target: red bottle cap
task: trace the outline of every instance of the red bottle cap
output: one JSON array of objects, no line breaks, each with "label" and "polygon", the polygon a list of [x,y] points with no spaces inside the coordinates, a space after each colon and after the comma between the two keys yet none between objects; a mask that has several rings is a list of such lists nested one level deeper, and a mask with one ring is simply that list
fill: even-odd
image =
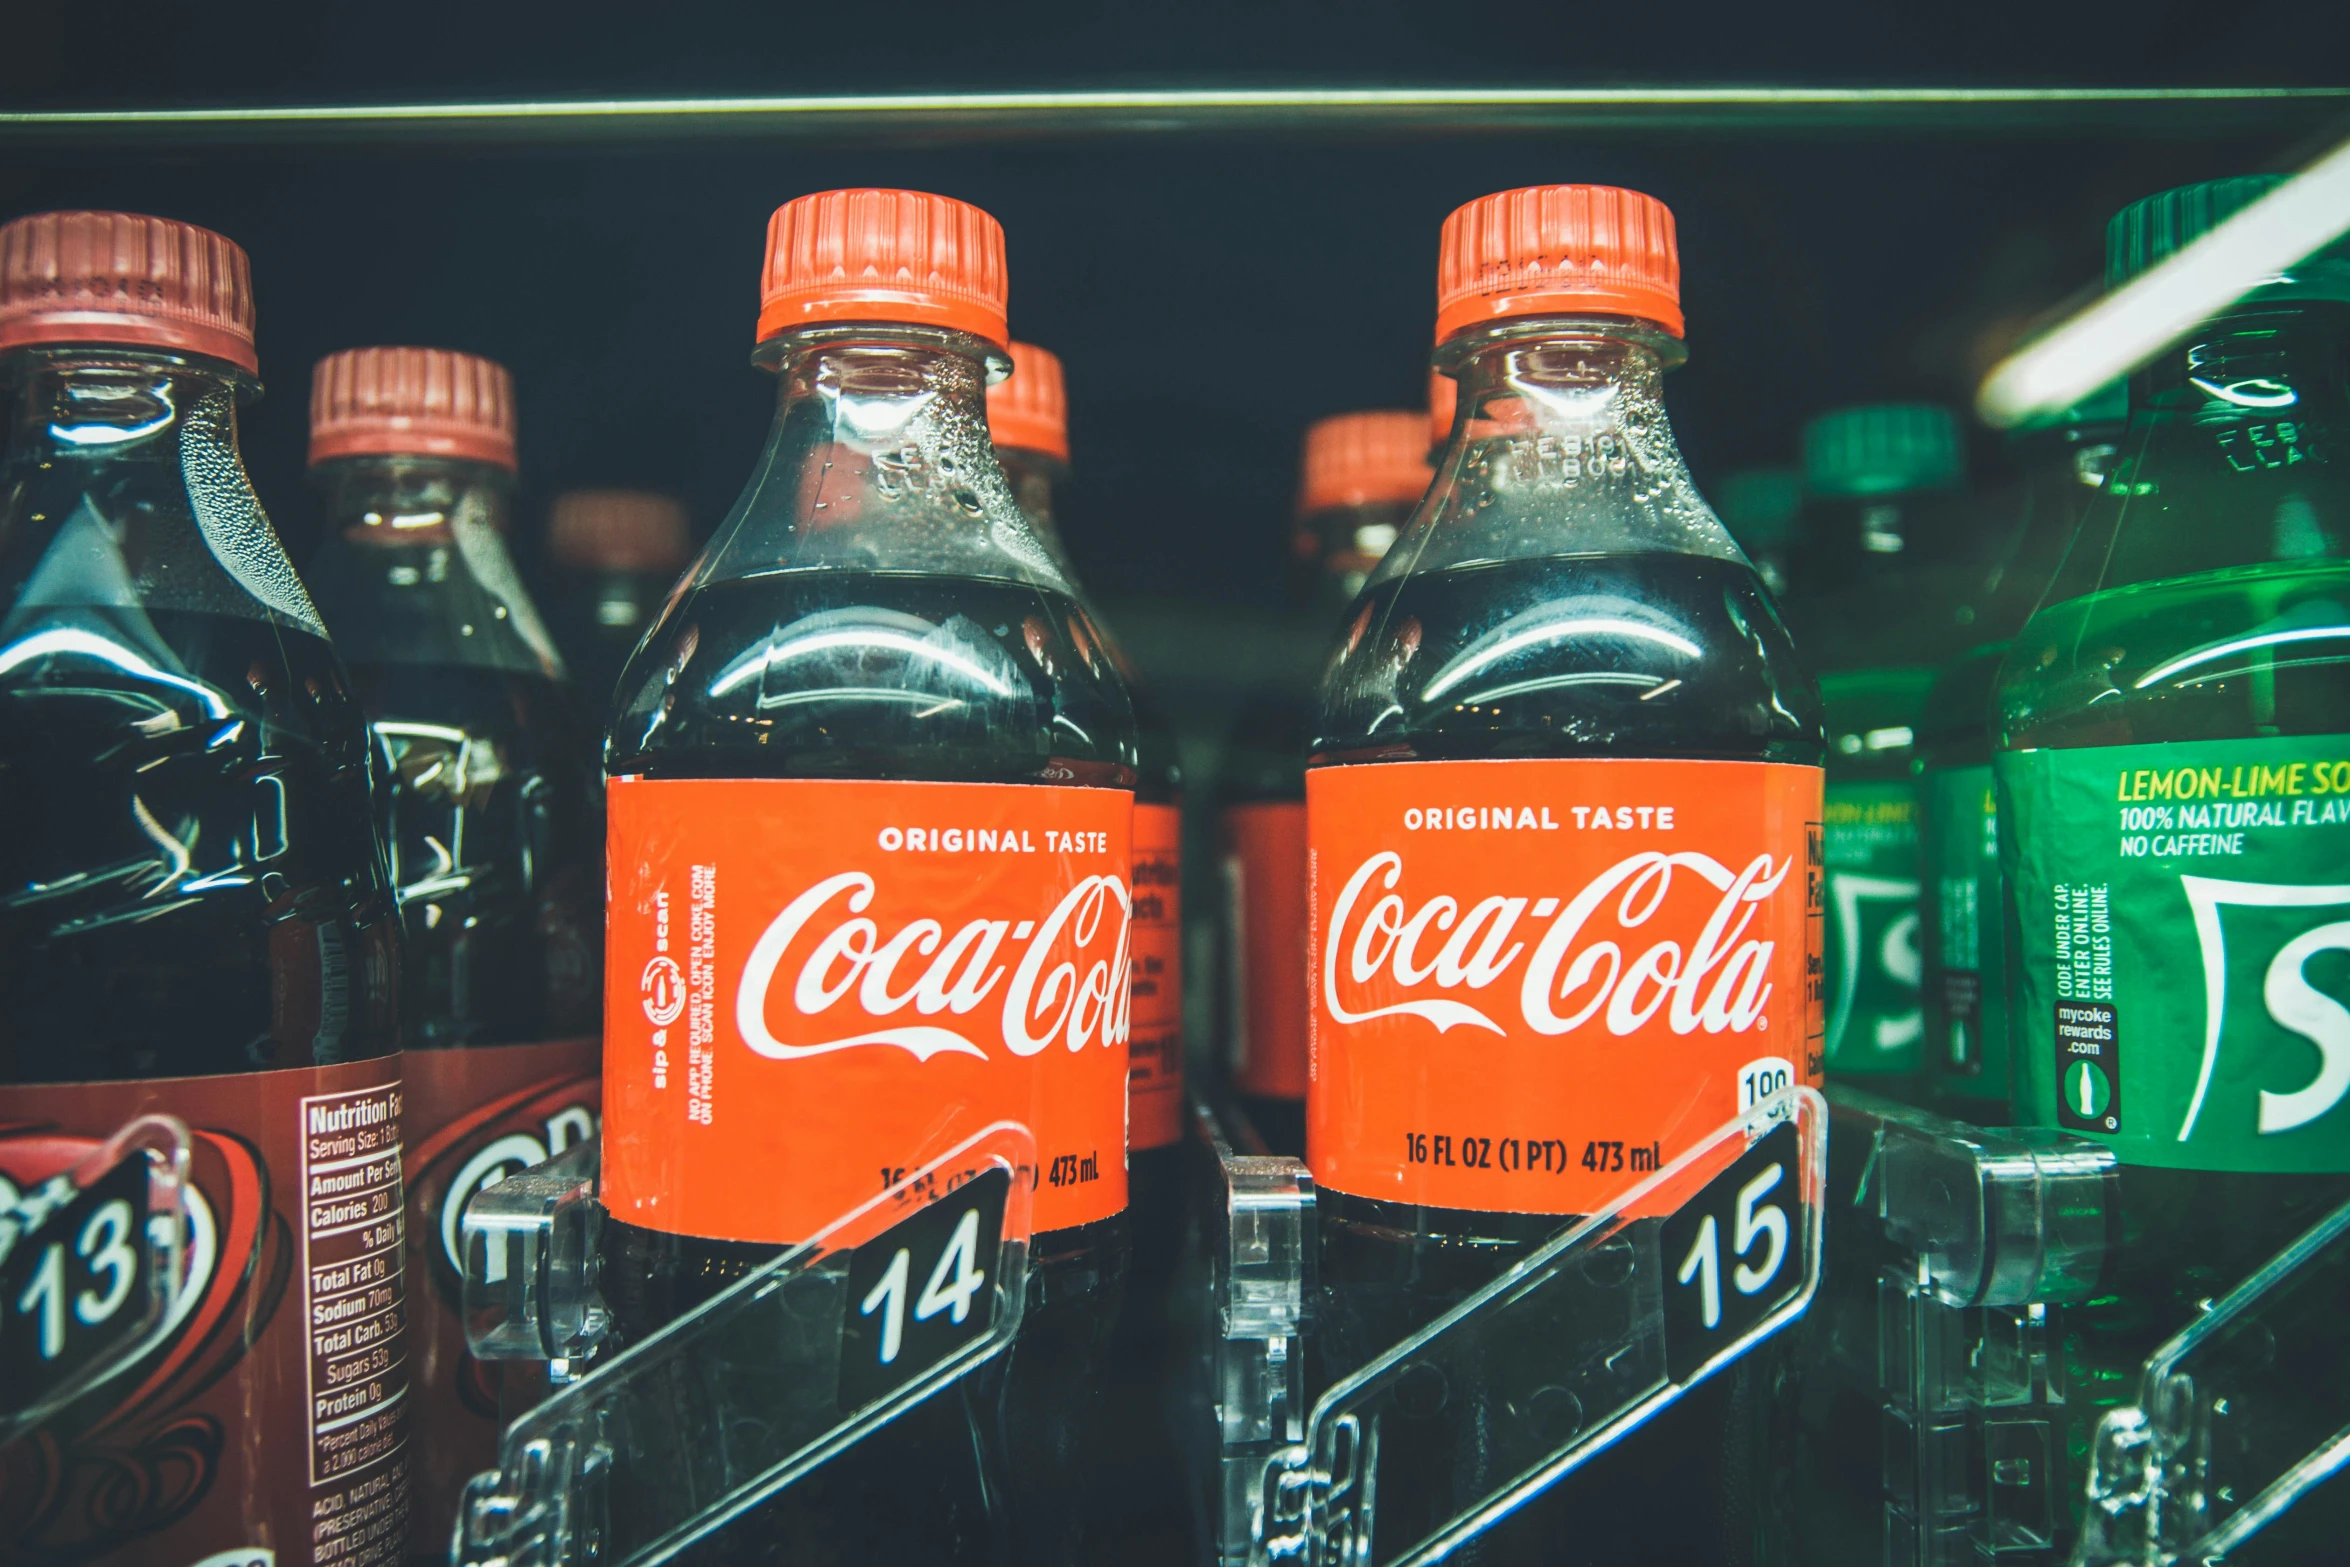
[{"label": "red bottle cap", "polygon": [[769,225],[758,331],[760,342],[800,327],[835,322],[875,322],[932,326],[975,334],[1000,346],[1008,343],[1006,270],[1003,231],[993,217],[969,203],[916,191],[855,188],[800,197],[776,210]]},{"label": "red bottle cap", "polygon": [[1418,502],[1433,475],[1428,458],[1428,416],[1422,411],[1382,411],[1343,414],[1318,421],[1306,431],[1299,513],[1308,514],[1333,507]]},{"label": "red bottle cap", "polygon": [[1431,369],[1429,383],[1429,435],[1431,447],[1442,447],[1449,439],[1456,414],[1459,388],[1456,379],[1439,371]]},{"label": "red bottle cap", "polygon": [[1553,185],[1499,192],[1463,206],[1446,218],[1439,245],[1437,340],[1499,320],[1532,315],[1627,315],[1654,323],[1676,337],[1683,334],[1677,245],[1672,214],[1661,202],[1633,190],[1591,185]]},{"label": "red bottle cap", "polygon": [[0,349],[47,344],[102,344],[200,354],[256,374],[255,317],[248,259],[239,246],[208,230],[178,221],[126,213],[71,210],[26,216],[0,226]]},{"label": "red bottle cap", "polygon": [[582,490],[563,493],[553,503],[548,536],[548,554],[566,565],[591,570],[676,573],[690,555],[686,511],[680,500],[659,493],[625,490]]},{"label": "red bottle cap", "polygon": [[516,469],[516,421],[511,375],[504,367],[486,358],[440,349],[405,347],[368,347],[331,354],[314,366],[310,411],[309,464],[362,455],[398,455],[460,458]]},{"label": "red bottle cap", "polygon": [[1069,457],[1063,367],[1057,356],[1040,346],[1014,341],[1008,345],[1014,369],[1009,377],[988,387],[987,402],[991,438],[995,446],[1039,452],[1066,462]]}]

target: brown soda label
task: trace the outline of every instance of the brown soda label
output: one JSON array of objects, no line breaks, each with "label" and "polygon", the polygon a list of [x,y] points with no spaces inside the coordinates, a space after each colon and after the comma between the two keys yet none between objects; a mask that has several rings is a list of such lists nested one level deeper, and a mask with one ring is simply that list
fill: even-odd
[{"label": "brown soda label", "polygon": [[163,1341],[34,1431],[0,1449],[0,1558],[13,1562],[107,1562],[110,1567],[181,1567],[210,1562],[273,1562],[275,1567],[395,1563],[409,1542],[409,1382],[403,1254],[401,1061],[395,1055],[329,1066],[211,1077],[0,1087],[0,1199],[76,1164],[130,1118],[155,1112],[179,1117],[192,1131],[187,1275],[171,1302]]},{"label": "brown soda label", "polygon": [[501,1419],[500,1364],[478,1360],[467,1351],[462,1313],[463,1211],[477,1193],[594,1135],[601,1101],[600,1041],[584,1038],[530,1044],[408,1052],[405,1073],[409,1211],[406,1262],[416,1295],[410,1330],[418,1495],[413,1537],[423,1543],[449,1539],[458,1495],[471,1475],[495,1467]]},{"label": "brown soda label", "polygon": [[1226,809],[1221,823],[1230,948],[1226,980],[1227,1042],[1233,1084],[1244,1095],[1303,1101],[1308,1087],[1307,814],[1303,800],[1239,805]]},{"label": "brown soda label", "polygon": [[1181,810],[1180,805],[1137,803],[1133,821],[1131,946],[1132,958],[1128,1144],[1135,1150],[1154,1148],[1178,1142],[1182,1134],[1184,1053],[1180,871]]}]

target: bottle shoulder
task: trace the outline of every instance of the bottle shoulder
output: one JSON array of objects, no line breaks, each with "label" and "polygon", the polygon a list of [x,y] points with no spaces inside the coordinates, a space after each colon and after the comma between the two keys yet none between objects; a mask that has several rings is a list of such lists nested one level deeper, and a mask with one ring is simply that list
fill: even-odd
[{"label": "bottle shoulder", "polygon": [[2350,731],[2350,560],[2327,558],[2245,565],[2131,583],[2048,604],[2016,635],[1997,684],[1997,710],[2002,746],[2087,745]]},{"label": "bottle shoulder", "polygon": [[606,751],[607,772],[659,776],[811,777],[1067,783],[1133,789],[1141,758],[1134,702],[1090,620],[1069,594],[1037,584],[916,572],[827,570],[781,571],[695,585],[671,602],[621,674]]},{"label": "bottle shoulder", "polygon": [[1406,574],[1366,589],[1343,621],[1312,722],[1311,747],[1317,762],[1452,758],[1642,756],[1819,762],[1822,740],[1820,697],[1759,579],[1743,560],[1653,551],[1516,558]]}]

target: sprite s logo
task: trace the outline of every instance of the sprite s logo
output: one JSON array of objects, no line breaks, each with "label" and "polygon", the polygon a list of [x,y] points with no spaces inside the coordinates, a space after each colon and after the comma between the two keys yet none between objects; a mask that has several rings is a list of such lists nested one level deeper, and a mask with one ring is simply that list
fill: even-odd
[{"label": "sprite s logo", "polygon": [[[2262,1084],[2258,1090],[2257,1132],[2266,1136],[2305,1126],[2332,1111],[2350,1090],[2350,1009],[2312,984],[2306,969],[2313,958],[2325,952],[2350,952],[2350,917],[2312,925],[2279,945],[2265,968],[2260,991],[2266,1015],[2275,1026],[2308,1041],[2318,1054],[2316,1069],[2302,1085],[2281,1090]],[[2176,1139],[2188,1142],[2204,1109],[2220,1061],[2223,1036],[2241,1034],[2228,1029],[2228,953],[2220,913],[2223,908],[2298,909],[2350,909],[2350,885],[2298,885],[2237,881],[2182,875],[2179,879],[2191,910],[2200,954],[2206,1001],[2203,1050],[2196,1084]]]},{"label": "sprite s logo", "polygon": [[[1536,1035],[1562,1035],[1597,1019],[1617,1037],[1633,1034],[1661,1012],[1674,1034],[1746,1032],[1763,1021],[1773,988],[1769,975],[1776,942],[1748,935],[1760,909],[1785,883],[1795,860],[1759,854],[1737,871],[1701,852],[1629,854],[1565,897],[1487,896],[1463,911],[1460,900],[1441,893],[1413,906],[1399,890],[1405,862],[1392,850],[1371,854],[1352,872],[1333,904],[1321,965],[1322,1000],[1334,1022],[1351,1025],[1386,1016],[1417,1016],[1442,1033],[1462,1024],[1504,1035],[1509,1031],[1480,1005],[1425,990],[1481,992],[1516,969],[1518,1017]],[[1519,921],[1547,921],[1517,940]]]},{"label": "sprite s logo", "polygon": [[1923,1016],[1918,994],[1923,969],[1919,943],[1919,882],[1914,878],[1888,877],[1832,870],[1827,881],[1838,955],[1831,1011],[1826,1030],[1826,1047],[1833,1059],[1842,1050],[1857,1004],[1868,1022],[1868,1038],[1853,1043],[1874,1051],[1896,1051],[1916,1044],[1923,1036]]}]

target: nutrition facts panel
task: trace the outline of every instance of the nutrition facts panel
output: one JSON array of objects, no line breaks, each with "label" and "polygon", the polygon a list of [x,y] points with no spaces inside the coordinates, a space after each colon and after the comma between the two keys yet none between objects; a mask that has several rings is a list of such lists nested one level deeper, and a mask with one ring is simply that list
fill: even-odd
[{"label": "nutrition facts panel", "polygon": [[399,1083],[302,1100],[305,1280],[308,1357],[311,1482],[316,1486],[338,1480],[397,1452],[404,1439],[400,1416],[407,1388],[401,1255],[403,1199],[399,1110]]}]

